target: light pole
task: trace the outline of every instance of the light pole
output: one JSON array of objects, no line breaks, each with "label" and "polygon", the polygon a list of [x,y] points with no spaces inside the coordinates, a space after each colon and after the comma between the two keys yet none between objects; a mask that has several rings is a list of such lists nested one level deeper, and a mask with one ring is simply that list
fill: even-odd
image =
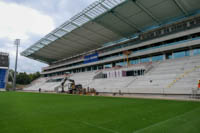
[{"label": "light pole", "polygon": [[16,54],[15,67],[14,78],[13,85],[13,89],[16,90],[16,76],[17,70],[18,56],[18,48],[20,44],[20,39],[16,39],[14,43],[16,46]]}]

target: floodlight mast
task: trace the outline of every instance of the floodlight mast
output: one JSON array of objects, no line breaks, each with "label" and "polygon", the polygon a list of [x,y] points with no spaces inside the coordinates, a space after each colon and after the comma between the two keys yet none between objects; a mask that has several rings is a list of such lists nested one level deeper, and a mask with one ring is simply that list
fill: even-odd
[{"label": "floodlight mast", "polygon": [[13,85],[13,89],[16,90],[16,77],[17,71],[18,57],[18,48],[20,44],[20,39],[16,39],[14,43],[16,46],[16,54],[15,67],[14,78]]}]

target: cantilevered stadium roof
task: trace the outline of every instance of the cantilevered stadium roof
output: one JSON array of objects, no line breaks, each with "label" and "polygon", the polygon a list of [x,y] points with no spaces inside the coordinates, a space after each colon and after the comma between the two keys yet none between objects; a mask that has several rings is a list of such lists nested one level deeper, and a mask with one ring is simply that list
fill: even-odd
[{"label": "cantilevered stadium roof", "polygon": [[101,47],[103,44],[121,39],[122,38],[127,38],[137,33],[142,32],[148,28],[158,26],[170,21],[178,19],[189,16],[199,11],[200,7],[200,0],[100,0],[95,2],[63,24],[31,46],[31,47],[22,52],[21,55],[37,60],[48,63],[59,60],[65,58],[71,57],[75,55]]}]

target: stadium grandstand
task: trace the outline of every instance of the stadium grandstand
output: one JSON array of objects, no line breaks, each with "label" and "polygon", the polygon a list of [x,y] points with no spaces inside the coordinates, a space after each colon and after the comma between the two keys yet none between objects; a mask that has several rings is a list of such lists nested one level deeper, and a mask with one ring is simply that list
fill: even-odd
[{"label": "stadium grandstand", "polygon": [[74,80],[77,84],[81,84],[85,88],[93,88],[99,93],[103,94],[108,93],[113,94],[117,93],[132,94],[167,94],[190,95],[196,91],[200,73],[200,0],[101,0],[95,2],[47,35],[20,54],[23,56],[46,63],[50,66],[42,68],[42,77],[35,81],[23,90],[36,91],[40,88],[44,91],[57,91],[61,88],[60,84],[66,76]]},{"label": "stadium grandstand", "polygon": [[8,78],[8,74],[9,70],[8,72],[9,68],[9,54],[1,52],[0,53],[0,91],[5,91],[6,90],[6,86]]}]

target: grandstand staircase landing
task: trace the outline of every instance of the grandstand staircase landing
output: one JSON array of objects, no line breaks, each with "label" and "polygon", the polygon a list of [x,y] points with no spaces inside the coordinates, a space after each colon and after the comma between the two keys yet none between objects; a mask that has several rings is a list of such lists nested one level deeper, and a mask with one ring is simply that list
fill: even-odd
[{"label": "grandstand staircase landing", "polygon": [[[170,83],[167,87],[168,89],[172,87],[174,85],[179,81],[187,76],[191,73],[197,70],[198,69],[200,69],[200,66],[195,66],[195,67],[191,69],[186,71],[182,74],[175,78],[177,79],[173,80],[174,81]],[[193,89],[194,89],[194,88],[193,87]]]}]

